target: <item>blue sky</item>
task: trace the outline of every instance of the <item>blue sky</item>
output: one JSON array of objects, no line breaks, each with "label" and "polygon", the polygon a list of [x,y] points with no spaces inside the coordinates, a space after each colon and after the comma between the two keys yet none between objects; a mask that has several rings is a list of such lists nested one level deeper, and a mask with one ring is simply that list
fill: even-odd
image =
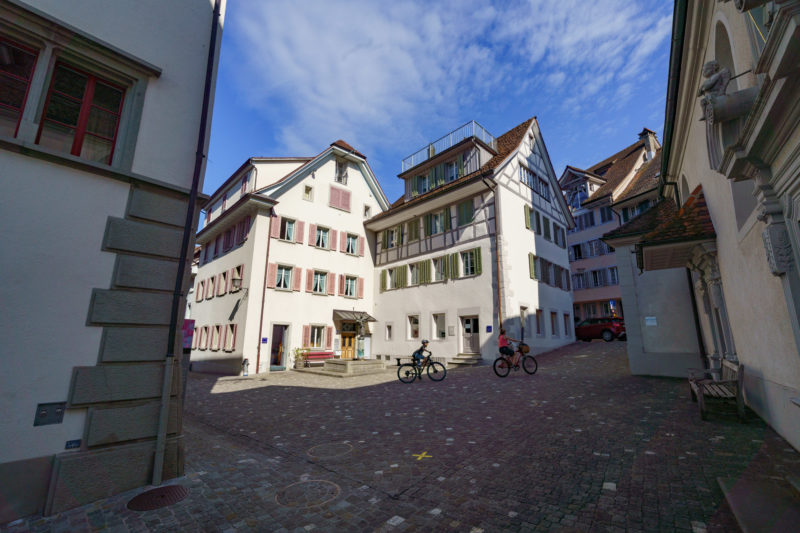
[{"label": "blue sky", "polygon": [[402,158],[473,118],[497,137],[532,116],[537,115],[557,176],[567,164],[585,168],[634,142],[643,126],[654,130],[662,137],[672,9],[671,3],[663,0],[536,0],[505,2],[327,0],[228,2],[213,117],[209,156],[203,191],[211,194],[250,156],[314,156],[339,138],[363,152],[391,202],[403,193],[398,175]]}]

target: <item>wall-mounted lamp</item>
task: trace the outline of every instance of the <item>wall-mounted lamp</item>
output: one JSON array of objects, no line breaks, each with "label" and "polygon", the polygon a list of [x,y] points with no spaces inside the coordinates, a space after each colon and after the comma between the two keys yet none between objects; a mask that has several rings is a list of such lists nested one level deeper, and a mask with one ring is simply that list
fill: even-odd
[{"label": "wall-mounted lamp", "polygon": [[232,285],[232,288],[238,291],[238,290],[243,289],[244,291],[244,296],[246,296],[248,291],[248,288],[244,287],[242,287],[242,278],[233,278],[231,281]]}]

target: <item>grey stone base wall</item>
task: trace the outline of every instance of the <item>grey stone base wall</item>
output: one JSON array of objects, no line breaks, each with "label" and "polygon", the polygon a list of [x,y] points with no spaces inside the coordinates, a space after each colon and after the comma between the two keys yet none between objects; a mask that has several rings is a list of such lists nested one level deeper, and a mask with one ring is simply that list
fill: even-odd
[{"label": "grey stone base wall", "polygon": [[52,469],[53,457],[48,456],[4,463],[0,464],[0,525],[10,522],[24,516],[41,513],[44,509]]},{"label": "grey stone base wall", "polygon": [[699,353],[649,353],[632,350],[629,344],[628,349],[629,366],[632,375],[671,377],[688,378],[688,369],[692,368],[696,369],[703,368],[702,358]]}]

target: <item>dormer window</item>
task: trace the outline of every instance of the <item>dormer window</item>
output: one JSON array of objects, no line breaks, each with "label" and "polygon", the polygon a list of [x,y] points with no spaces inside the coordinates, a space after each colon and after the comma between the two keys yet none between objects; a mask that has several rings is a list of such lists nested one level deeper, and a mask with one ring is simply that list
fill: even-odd
[{"label": "dormer window", "polygon": [[347,175],[348,165],[347,161],[336,159],[336,165],[335,182],[345,185],[347,184]]}]

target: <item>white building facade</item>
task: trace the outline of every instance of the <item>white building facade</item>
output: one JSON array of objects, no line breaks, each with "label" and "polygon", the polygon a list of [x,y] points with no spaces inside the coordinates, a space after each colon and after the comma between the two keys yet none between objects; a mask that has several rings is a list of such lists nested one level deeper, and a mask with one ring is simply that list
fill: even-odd
[{"label": "white building facade", "polygon": [[[50,514],[153,482],[157,465],[161,479],[182,475],[183,461],[178,380],[164,385],[173,361],[166,354],[180,353],[180,335],[170,344],[171,310],[179,271],[188,269],[196,221],[187,216],[193,182],[201,188],[210,114],[203,104],[212,100],[225,2],[181,0],[166,3],[23,1],[0,2],[0,192],[5,201],[0,213],[3,231],[0,267],[7,281],[0,290],[4,333],[0,404],[0,524],[36,512]],[[166,421],[166,433],[159,431],[159,420]]]},{"label": "white building facade", "polygon": [[474,121],[466,124],[404,160],[400,178],[405,181],[406,194],[387,211],[367,221],[367,227],[375,236],[375,325],[372,348],[378,357],[409,356],[427,338],[434,355],[451,363],[493,360],[497,355],[498,328],[503,324],[511,337],[523,337],[536,354],[574,341],[565,232],[573,223],[555,177],[536,119],[530,119],[496,139]]},{"label": "white building facade", "polygon": [[191,357],[193,371],[239,374],[246,363],[249,373],[283,370],[292,367],[296,348],[321,358],[334,357],[349,359],[371,355],[369,321],[374,305],[373,253],[364,228],[364,220],[386,209],[389,205],[363,154],[339,140],[314,158],[251,158],[214,193],[207,205],[206,225],[196,238],[202,247],[195,285],[195,302],[192,310],[195,326]]}]

